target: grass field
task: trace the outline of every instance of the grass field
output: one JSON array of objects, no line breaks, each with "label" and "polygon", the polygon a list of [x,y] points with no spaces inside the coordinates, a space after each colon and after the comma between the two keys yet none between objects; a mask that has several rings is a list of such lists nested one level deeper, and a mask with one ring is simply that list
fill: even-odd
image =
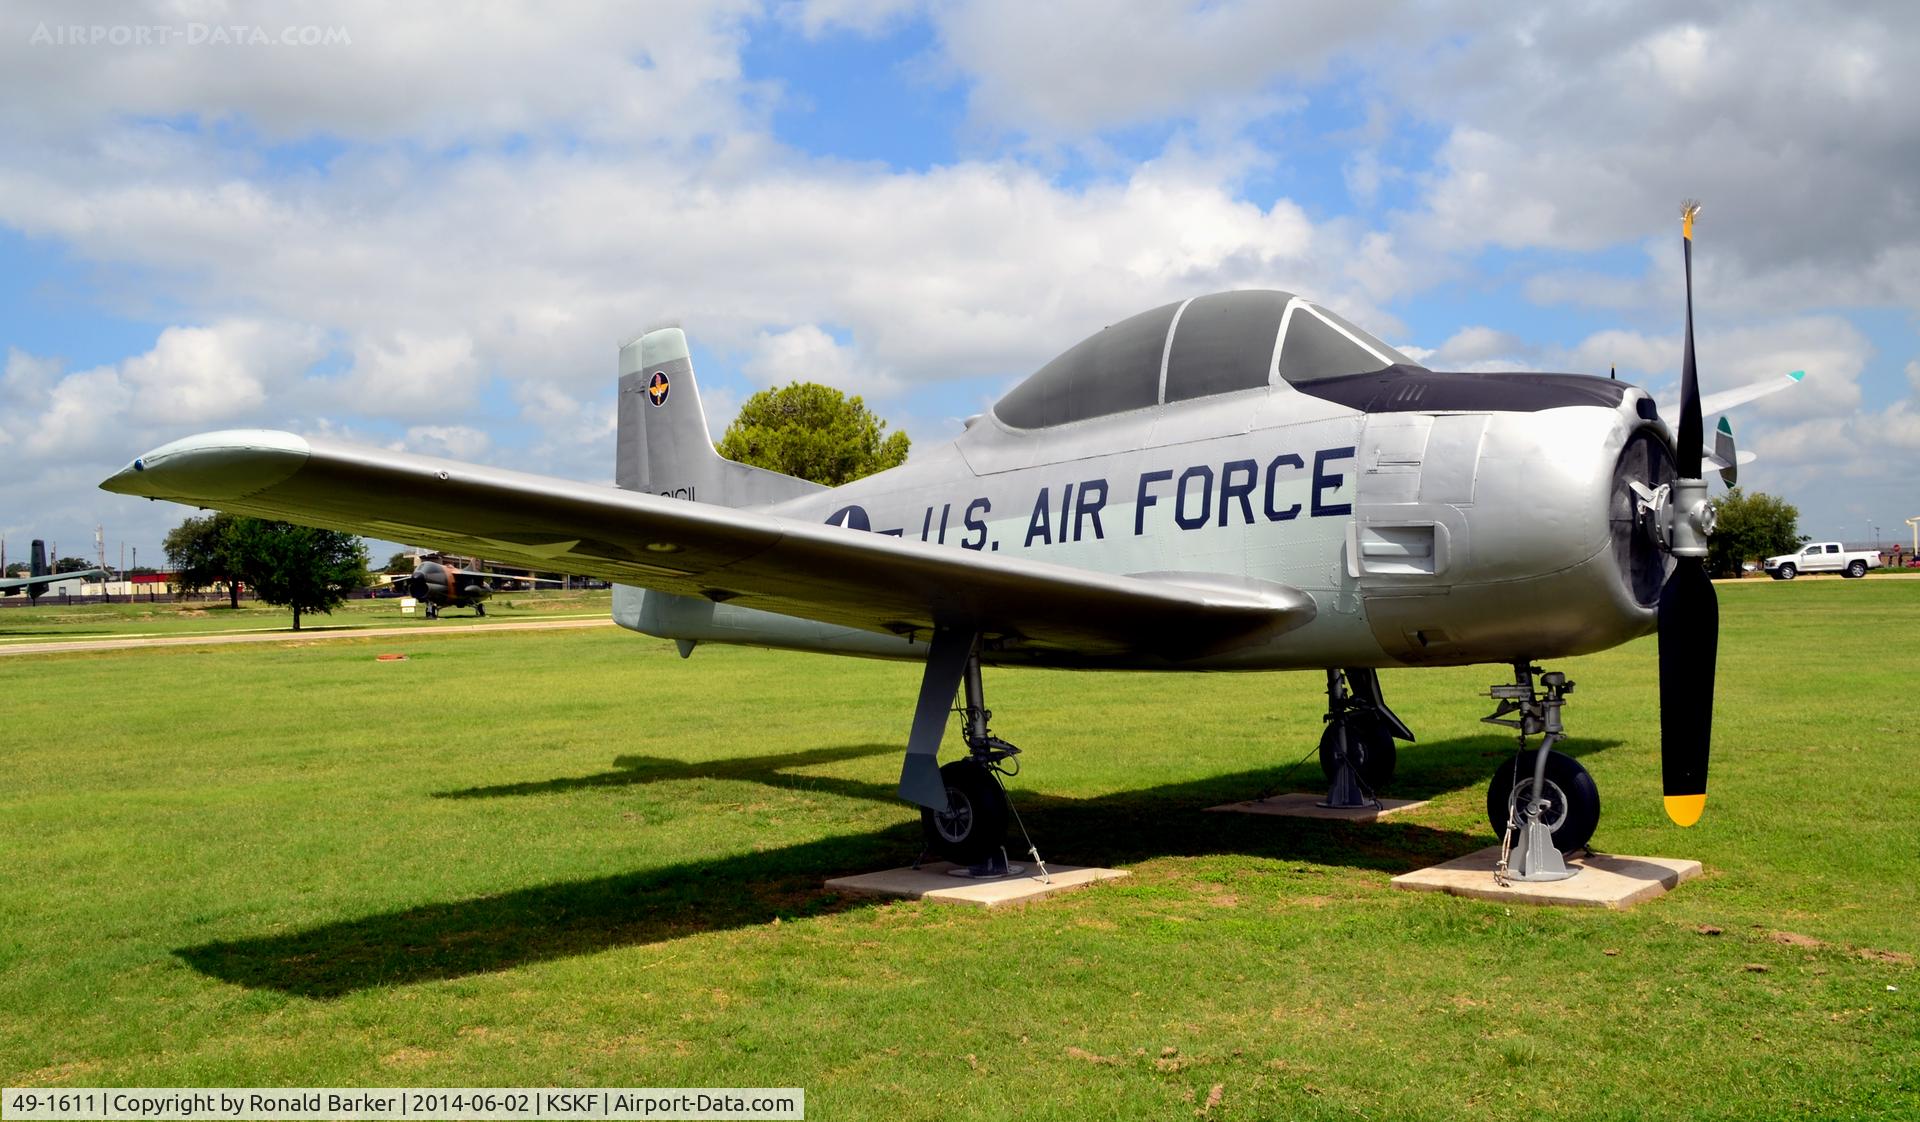
[{"label": "grass field", "polygon": [[[123,603],[65,606],[45,599],[40,605],[0,608],[0,649],[8,644],[66,639],[83,640],[153,636],[185,636],[205,633],[291,630],[291,611],[248,600],[235,609],[225,600],[178,603]],[[502,593],[487,601],[487,617],[476,617],[470,608],[453,608],[437,620],[428,620],[421,611],[403,615],[398,598],[350,600],[330,614],[303,614],[302,632],[415,626],[426,631],[445,627],[485,625],[489,620],[554,618],[567,615],[607,615],[611,601],[611,591],[543,591]]]},{"label": "grass field", "polygon": [[1205,806],[1318,781],[1307,755],[1320,731],[1317,675],[1121,675],[989,670],[996,731],[1028,749],[1014,797],[1049,859],[1128,867],[1133,877],[1008,912],[836,898],[823,878],[904,863],[917,852],[917,820],[892,794],[918,668],[708,646],[682,662],[668,644],[614,631],[520,633],[485,642],[406,638],[23,657],[1,661],[0,1078],[8,1085],[803,1086],[812,1118],[1913,1117],[1920,1115],[1920,911],[1915,671],[1920,582],[1871,579],[1725,587],[1712,797],[1699,827],[1675,830],[1660,811],[1652,642],[1556,665],[1578,682],[1566,720],[1606,802],[1597,848],[1703,859],[1708,876],[1627,913],[1513,907],[1389,890],[1389,876],[1488,844],[1484,784],[1512,742],[1480,718],[1501,668],[1386,672],[1387,696],[1423,739],[1403,752],[1395,792],[1434,799],[1405,818],[1373,826],[1204,814]]}]

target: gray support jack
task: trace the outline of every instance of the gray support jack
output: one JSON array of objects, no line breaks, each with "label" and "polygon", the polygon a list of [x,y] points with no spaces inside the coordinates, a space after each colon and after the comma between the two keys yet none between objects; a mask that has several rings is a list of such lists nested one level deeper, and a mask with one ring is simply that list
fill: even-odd
[{"label": "gray support jack", "polygon": [[[1503,836],[1501,858],[1495,869],[1496,882],[1548,882],[1569,879],[1581,870],[1568,867],[1561,852],[1553,845],[1551,829],[1540,820],[1548,804],[1544,796],[1546,759],[1556,743],[1565,737],[1560,713],[1566,695],[1575,687],[1561,672],[1543,672],[1523,661],[1515,665],[1515,684],[1492,687],[1489,695],[1500,702],[1495,713],[1482,721],[1517,728],[1522,752],[1530,735],[1544,734],[1535,755],[1530,799],[1524,809],[1514,804]],[[1539,674],[1541,690],[1536,691],[1531,677]],[[1520,833],[1518,847],[1513,845],[1516,828]],[[1504,715],[1518,712],[1518,719],[1506,719]]]},{"label": "gray support jack", "polygon": [[1352,763],[1351,746],[1348,739],[1354,732],[1351,721],[1344,718],[1346,714],[1360,705],[1349,690],[1345,674],[1341,670],[1329,669],[1327,675],[1328,714],[1326,718],[1338,743],[1335,768],[1327,798],[1316,805],[1327,809],[1363,809],[1380,807],[1378,801],[1365,787]]}]

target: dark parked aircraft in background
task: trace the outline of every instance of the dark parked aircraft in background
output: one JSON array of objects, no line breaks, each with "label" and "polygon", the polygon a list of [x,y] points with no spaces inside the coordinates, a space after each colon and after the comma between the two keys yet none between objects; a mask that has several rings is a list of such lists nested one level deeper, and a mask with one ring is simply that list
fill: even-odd
[{"label": "dark parked aircraft in background", "polygon": [[498,591],[519,584],[559,583],[546,578],[495,573],[461,567],[452,567],[437,561],[419,561],[410,575],[396,582],[411,596],[424,605],[427,618],[436,619],[443,608],[472,608],[476,616],[485,617],[485,601]]},{"label": "dark parked aircraft in background", "polygon": [[36,539],[31,544],[29,576],[18,578],[0,578],[0,594],[11,595],[18,591],[24,591],[35,603],[45,591],[47,586],[58,582],[77,579],[86,580],[105,580],[109,574],[105,570],[97,568],[59,573],[49,572],[44,542]]}]

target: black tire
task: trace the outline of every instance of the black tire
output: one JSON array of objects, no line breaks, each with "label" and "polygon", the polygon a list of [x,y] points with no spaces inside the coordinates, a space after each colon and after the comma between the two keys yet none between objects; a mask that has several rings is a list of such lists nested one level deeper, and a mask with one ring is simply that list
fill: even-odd
[{"label": "black tire", "polygon": [[[1598,825],[1601,808],[1597,785],[1579,761],[1556,751],[1549,751],[1546,762],[1545,779],[1548,803],[1541,820],[1549,826],[1555,847],[1563,853],[1586,847]],[[1510,801],[1520,798],[1519,817],[1524,820],[1525,801],[1531,793],[1535,752],[1530,750],[1508,758],[1496,772],[1488,788],[1487,805],[1489,820],[1497,837],[1507,833]],[[1518,790],[1515,786],[1516,769],[1522,773]]]},{"label": "black tire", "polygon": [[1848,564],[1844,575],[1849,578],[1858,579],[1863,578],[1869,570],[1864,560],[1856,559]]},{"label": "black tire", "polygon": [[928,808],[922,808],[923,837],[926,848],[957,864],[970,866],[984,861],[1000,848],[1005,838],[1009,815],[1005,794],[996,777],[987,767],[969,758],[950,762],[939,769],[951,809],[949,814],[939,814]]},{"label": "black tire", "polygon": [[485,608],[483,603],[475,603],[475,616],[484,618],[486,614]]},{"label": "black tire", "polygon": [[[1349,749],[1355,756],[1355,766],[1362,784],[1373,794],[1378,795],[1391,783],[1397,763],[1397,748],[1384,720],[1375,713],[1353,709],[1339,718],[1348,724]],[[1337,770],[1339,747],[1338,729],[1335,722],[1328,722],[1320,742],[1319,753],[1324,776],[1331,784]]]},{"label": "black tire", "polygon": [[1797,568],[1794,564],[1788,563],[1780,566],[1778,570],[1776,579],[1788,581],[1795,579],[1797,572]]}]

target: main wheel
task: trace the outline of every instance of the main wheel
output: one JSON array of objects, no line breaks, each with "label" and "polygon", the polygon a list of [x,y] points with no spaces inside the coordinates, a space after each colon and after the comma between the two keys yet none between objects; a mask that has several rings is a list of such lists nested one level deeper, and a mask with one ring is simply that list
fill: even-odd
[{"label": "main wheel", "polygon": [[1320,741],[1319,754],[1323,773],[1330,784],[1333,780],[1339,761],[1339,724],[1343,722],[1347,725],[1349,751],[1360,780],[1369,791],[1377,795],[1386,789],[1393,777],[1397,761],[1397,748],[1384,720],[1375,713],[1365,710],[1349,710],[1335,721],[1328,723]]},{"label": "main wheel", "polygon": [[978,865],[1002,846],[1010,814],[1005,795],[996,777],[986,766],[970,758],[953,761],[940,768],[950,808],[946,814],[922,807],[923,838],[927,848],[960,865]]},{"label": "main wheel", "polygon": [[[1577,760],[1556,751],[1548,751],[1543,785],[1547,804],[1542,813],[1542,822],[1549,827],[1555,847],[1564,853],[1586,846],[1600,822],[1600,801],[1597,786],[1590,774]],[[1509,817],[1524,824],[1526,809],[1532,797],[1535,752],[1529,750],[1507,759],[1495,773],[1488,790],[1487,805],[1489,820],[1497,836],[1506,834]]]},{"label": "main wheel", "polygon": [[1797,572],[1797,567],[1791,563],[1781,564],[1778,570],[1776,579],[1790,581],[1796,578]]},{"label": "main wheel", "polygon": [[486,613],[485,608],[483,603],[475,603],[475,613],[476,617],[485,617]]},{"label": "main wheel", "polygon": [[1845,576],[1850,578],[1859,579],[1866,575],[1868,568],[1864,560],[1857,559],[1849,563],[1845,571]]}]

